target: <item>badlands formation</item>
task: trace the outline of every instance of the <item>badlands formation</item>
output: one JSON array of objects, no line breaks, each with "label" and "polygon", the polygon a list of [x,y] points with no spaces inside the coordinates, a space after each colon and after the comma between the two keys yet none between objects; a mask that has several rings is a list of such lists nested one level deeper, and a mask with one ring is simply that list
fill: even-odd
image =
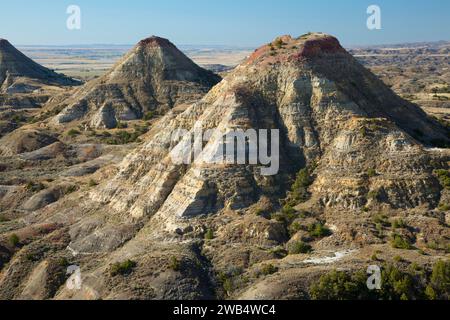
[{"label": "badlands formation", "polygon": [[[311,33],[298,38],[283,36],[258,49],[223,79],[195,65],[166,40],[154,37],[142,41],[106,75],[66,94],[55,97],[43,107],[50,116],[6,135],[0,142],[2,153],[0,203],[0,299],[310,299],[310,286],[323,275],[337,269],[352,272],[366,270],[368,265],[397,260],[397,255],[426,269],[448,255],[449,236],[448,191],[448,131],[418,107],[400,98],[342,48],[337,39],[323,33]],[[261,175],[261,165],[212,164],[208,163],[179,164],[173,161],[171,153],[174,147],[173,132],[181,128],[191,133],[199,123],[203,130],[218,129],[225,133],[238,129],[277,129],[280,133],[280,171],[274,176]],[[155,113],[148,131],[131,144],[120,145],[86,142],[89,131],[113,129],[142,120],[150,112]],[[81,287],[66,286],[68,265],[77,266],[81,269]],[[33,131],[41,141],[21,151],[15,143],[24,133]],[[223,147],[222,135],[215,135],[205,143],[201,157]],[[65,125],[78,128],[77,138],[71,140],[63,132]]]}]

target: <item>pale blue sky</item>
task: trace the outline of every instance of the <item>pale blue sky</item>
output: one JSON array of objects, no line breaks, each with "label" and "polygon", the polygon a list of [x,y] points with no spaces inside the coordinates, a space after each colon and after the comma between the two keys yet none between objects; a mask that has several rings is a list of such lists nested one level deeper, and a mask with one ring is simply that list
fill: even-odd
[{"label": "pale blue sky", "polygon": [[[114,44],[134,44],[139,40],[153,34],[169,38],[176,44],[258,46],[282,34],[300,35],[310,31],[323,31],[337,36],[344,45],[358,45],[424,41],[450,40],[450,1],[445,0],[270,0],[78,0],[2,0],[0,6],[0,38],[6,38],[17,45]],[[70,31],[66,29],[66,7],[71,4],[80,5],[82,12],[82,30]],[[366,26],[367,15],[366,10],[370,4],[378,4],[382,10],[382,31],[369,31]]]}]

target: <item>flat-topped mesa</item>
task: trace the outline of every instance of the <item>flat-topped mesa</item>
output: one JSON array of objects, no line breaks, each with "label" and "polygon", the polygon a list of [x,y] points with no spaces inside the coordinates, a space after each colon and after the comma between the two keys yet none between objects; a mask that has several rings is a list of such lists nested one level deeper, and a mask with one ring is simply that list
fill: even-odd
[{"label": "flat-topped mesa", "polygon": [[159,47],[175,47],[175,45],[173,44],[167,39],[155,36],[151,36],[151,37],[141,40],[138,44],[138,46],[142,46]]},{"label": "flat-topped mesa", "polygon": [[309,33],[294,39],[289,35],[277,37],[273,42],[261,47],[254,52],[247,61],[247,64],[258,63],[266,64],[286,61],[310,59],[330,54],[346,53],[346,50],[342,47],[337,39],[330,35],[322,33]]}]

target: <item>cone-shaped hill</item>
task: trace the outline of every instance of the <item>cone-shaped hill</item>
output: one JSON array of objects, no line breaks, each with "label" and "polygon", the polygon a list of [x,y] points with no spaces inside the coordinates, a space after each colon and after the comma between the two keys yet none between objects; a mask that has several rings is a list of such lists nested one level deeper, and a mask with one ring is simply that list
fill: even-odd
[{"label": "cone-shaped hill", "polygon": [[[68,85],[77,85],[79,82],[57,73],[40,65],[29,58],[22,53],[12,45],[6,39],[0,39],[0,86],[3,91],[14,85],[15,81],[18,79],[26,78],[40,82],[43,84],[63,86]],[[10,90],[11,94],[15,92]]]},{"label": "cone-shaped hill", "polygon": [[88,118],[92,127],[114,128],[120,120],[132,120],[141,118],[148,112],[155,112],[163,113],[170,109],[189,104],[199,99],[221,80],[219,76],[198,66],[179,50],[168,40],[154,36],[141,41],[105,75],[86,84],[65,102],[66,107],[55,119],[57,123],[65,123]]}]

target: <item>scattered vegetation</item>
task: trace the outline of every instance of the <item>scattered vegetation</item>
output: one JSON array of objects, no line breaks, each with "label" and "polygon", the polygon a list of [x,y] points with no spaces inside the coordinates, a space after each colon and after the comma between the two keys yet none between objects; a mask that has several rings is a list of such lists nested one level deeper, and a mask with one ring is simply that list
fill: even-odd
[{"label": "scattered vegetation", "polygon": [[277,39],[274,43],[275,47],[278,49],[284,48],[283,47],[285,44],[281,38]]},{"label": "scattered vegetation", "polygon": [[148,111],[150,112],[145,113],[143,117],[143,120],[147,121],[151,120],[155,117],[155,113],[152,111]]},{"label": "scattered vegetation", "polygon": [[364,272],[358,272],[351,274],[341,271],[334,271],[321,277],[319,281],[310,286],[310,294],[312,299],[319,300],[415,300],[419,299],[442,300],[448,300],[450,296],[450,262],[439,261],[434,266],[432,272],[426,272],[416,265],[405,271],[394,265],[385,265],[382,269],[382,273],[381,290],[369,290],[366,284],[367,276]]},{"label": "scattered vegetation", "polygon": [[66,195],[68,195],[77,191],[78,189],[79,188],[75,185],[72,185],[68,187],[67,188],[64,193]]},{"label": "scattered vegetation", "polygon": [[430,250],[441,251],[445,251],[446,253],[450,253],[450,244],[440,243],[433,241],[431,241],[426,244],[427,248],[432,249]]},{"label": "scattered vegetation", "polygon": [[206,240],[210,240],[214,239],[214,231],[212,229],[208,229],[205,234],[205,236],[204,236]]},{"label": "scattered vegetation", "polygon": [[450,189],[450,173],[448,170],[440,169],[441,170],[436,170],[435,173],[437,176],[443,188]]},{"label": "scattered vegetation", "polygon": [[126,129],[128,128],[128,124],[125,122],[118,121],[116,127],[118,129]]},{"label": "scattered vegetation", "polygon": [[89,183],[89,187],[94,187],[98,185],[98,184],[95,180],[91,179],[90,179]]},{"label": "scattered vegetation", "polygon": [[17,247],[20,242],[20,239],[18,235],[16,234],[12,234],[8,239],[9,244],[14,247]]},{"label": "scattered vegetation", "polygon": [[265,276],[274,274],[274,273],[278,272],[278,268],[274,266],[271,264],[266,264],[262,266],[261,270],[261,274]]},{"label": "scattered vegetation", "polygon": [[312,252],[313,250],[311,246],[301,241],[297,241],[299,242],[292,243],[289,247],[289,254],[293,255],[298,254],[307,254]]},{"label": "scattered vegetation", "polygon": [[394,220],[392,223],[392,228],[397,229],[404,229],[408,228],[407,224],[401,219],[397,219],[399,220]]},{"label": "scattered vegetation", "polygon": [[288,254],[288,252],[284,247],[280,246],[279,247],[271,248],[269,252],[274,255],[277,259],[281,259],[285,258]]},{"label": "scattered vegetation", "polygon": [[228,271],[224,272],[223,271],[218,273],[217,276],[218,283],[220,284],[225,294],[225,295],[230,296],[235,289],[242,283],[243,283],[249,280],[241,276],[243,272],[241,268],[235,267],[231,267]]},{"label": "scattered vegetation", "polygon": [[372,178],[378,175],[377,174],[377,173],[375,169],[374,168],[370,168],[367,172],[367,176],[370,178]]},{"label": "scattered vegetation", "polygon": [[288,204],[292,205],[296,205],[303,202],[307,201],[310,197],[310,193],[308,191],[308,187],[313,183],[312,172],[316,166],[310,166],[299,171],[296,177],[294,184],[292,186],[291,191],[288,198]]},{"label": "scattered vegetation", "polygon": [[111,266],[110,272],[111,276],[124,275],[122,276],[131,274],[134,269],[137,265],[135,261],[130,260],[126,260],[126,261],[115,263]]},{"label": "scattered vegetation", "polygon": [[368,131],[366,127],[361,127],[359,130],[360,134],[363,138],[367,137],[368,133]]},{"label": "scattered vegetation", "polygon": [[79,130],[75,129],[71,129],[67,132],[67,136],[72,137],[74,137],[79,135],[82,133]]},{"label": "scattered vegetation", "polygon": [[109,133],[103,134],[105,144],[106,143],[112,145],[122,145],[130,143],[138,142],[139,140],[138,138],[149,131],[147,126],[137,126],[131,132],[127,130],[120,130],[116,132],[113,134]]},{"label": "scattered vegetation", "polygon": [[373,221],[375,224],[379,224],[384,227],[390,227],[391,225],[391,224],[387,216],[383,214],[377,214],[377,215],[373,217]]},{"label": "scattered vegetation", "polygon": [[371,294],[367,289],[366,280],[367,276],[362,272],[357,273],[353,275],[349,275],[348,273],[339,271],[334,271],[321,277],[318,282],[313,284],[310,288],[310,295],[313,300],[355,300],[368,299]]},{"label": "scattered vegetation", "polygon": [[181,262],[178,258],[173,256],[174,257],[171,257],[169,264],[169,269],[170,269],[177,272],[181,270]]},{"label": "scattered vegetation", "polygon": [[367,198],[368,196],[368,199],[376,200],[378,199],[380,195],[380,191],[378,190],[373,190],[369,192]]},{"label": "scattered vegetation", "polygon": [[315,223],[309,226],[308,229],[310,236],[314,238],[322,238],[331,235],[331,231],[321,222],[317,222],[319,223]]},{"label": "scattered vegetation", "polygon": [[61,258],[58,258],[56,262],[58,266],[62,267],[66,267],[69,266],[70,263],[69,263],[68,259],[64,257],[59,257]]},{"label": "scattered vegetation", "polygon": [[265,210],[261,208],[259,208],[255,211],[255,215],[266,219],[270,218],[270,214]]},{"label": "scattered vegetation", "polygon": [[301,230],[302,230],[303,226],[298,222],[294,222],[289,226],[288,230],[289,228],[289,233],[291,236],[291,237],[295,235],[295,234]]},{"label": "scattered vegetation", "polygon": [[393,234],[391,238],[391,244],[393,248],[400,249],[410,250],[414,248],[413,247],[409,239],[401,235],[397,234]]},{"label": "scattered vegetation", "polygon": [[31,181],[26,184],[25,189],[30,192],[38,192],[43,190],[46,189],[45,185],[40,182],[39,183],[31,182]]},{"label": "scattered vegetation", "polygon": [[287,204],[282,208],[281,212],[279,212],[272,214],[272,219],[274,219],[279,222],[281,222],[286,225],[285,226],[289,227],[292,223],[299,215],[297,212],[291,205]]},{"label": "scattered vegetation", "polygon": [[450,262],[438,261],[434,266],[430,279],[429,283],[426,288],[425,294],[429,300],[448,300],[450,297]]}]

